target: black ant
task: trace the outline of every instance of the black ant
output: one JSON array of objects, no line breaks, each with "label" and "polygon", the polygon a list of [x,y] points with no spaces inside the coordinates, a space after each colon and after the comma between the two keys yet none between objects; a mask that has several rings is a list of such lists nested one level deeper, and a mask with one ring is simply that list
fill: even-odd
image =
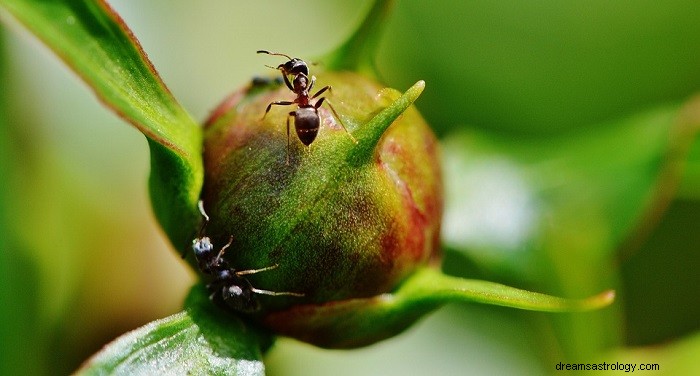
[{"label": "black ant", "polygon": [[271,86],[279,86],[283,84],[283,80],[281,77],[277,77],[273,79],[265,77],[259,77],[257,76],[252,78],[251,83],[251,88],[263,88]]},{"label": "black ant", "polygon": [[225,250],[232,244],[233,236],[231,236],[227,244],[221,248],[218,252],[214,252],[214,247],[210,238],[204,235],[204,230],[209,221],[209,217],[204,210],[203,203],[200,199],[198,206],[200,212],[204,218],[204,223],[200,229],[199,236],[192,241],[192,248],[200,270],[211,277],[211,282],[206,286],[210,293],[210,299],[219,306],[243,313],[252,313],[260,310],[261,306],[255,294],[259,294],[275,296],[292,296],[303,297],[304,294],[289,292],[275,292],[256,288],[243,276],[278,268],[277,264],[265,268],[236,271],[223,257]]},{"label": "black ant", "polygon": [[[292,58],[285,54],[272,52],[264,50],[260,50],[256,53],[287,57],[288,61],[280,65],[276,68],[268,66],[269,67],[281,71],[282,77],[287,87],[298,96],[294,101],[277,101],[273,102],[268,105],[263,118],[267,115],[273,105],[290,105],[297,104],[299,109],[289,112],[287,119],[287,135],[288,139],[287,152],[287,164],[289,164],[290,132],[290,124],[289,119],[293,116],[295,129],[297,135],[299,139],[305,146],[309,146],[315,139],[318,133],[320,126],[320,120],[318,109],[324,102],[325,96],[318,99],[315,104],[311,104],[311,100],[316,98],[326,91],[332,91],[331,86],[326,86],[317,91],[314,95],[310,97],[309,93],[312,89],[316,79],[314,75],[309,77],[309,69],[306,62],[298,58]],[[353,142],[357,144],[356,140],[349,132],[336,111],[328,100],[327,103],[334,115]],[[288,79],[290,75],[293,76],[292,82]]]}]

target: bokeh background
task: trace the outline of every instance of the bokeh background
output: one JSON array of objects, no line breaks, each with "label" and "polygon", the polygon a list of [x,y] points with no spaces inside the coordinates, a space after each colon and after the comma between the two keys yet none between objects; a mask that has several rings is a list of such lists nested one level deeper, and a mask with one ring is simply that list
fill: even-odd
[{"label": "bokeh background", "polygon": [[[556,363],[573,359],[659,362],[664,369],[691,366],[691,356],[700,356],[700,231],[700,142],[692,143],[693,131],[676,118],[683,103],[700,90],[700,8],[695,0],[647,1],[508,1],[430,2],[402,0],[388,21],[377,57],[377,68],[386,84],[402,91],[421,78],[428,88],[416,104],[444,142],[448,187],[445,232],[446,271],[460,276],[492,280],[553,294],[580,298],[612,287],[618,290],[618,302],[603,311],[584,315],[554,315],[475,305],[450,305],[436,312],[399,337],[356,351],[329,351],[281,338],[265,358],[270,375],[441,374],[551,374]],[[0,108],[0,374],[66,374],[110,340],[131,329],[178,311],[195,275],[169,245],[151,213],[147,191],[148,149],[143,136],[100,105],[89,89],[49,51],[2,12]],[[369,1],[211,2],[111,0],[112,5],[131,28],[170,89],[195,118],[203,120],[222,98],[255,75],[268,74],[269,58],[254,54],[259,48],[279,51],[310,60],[332,49],[351,34],[369,8]]]}]

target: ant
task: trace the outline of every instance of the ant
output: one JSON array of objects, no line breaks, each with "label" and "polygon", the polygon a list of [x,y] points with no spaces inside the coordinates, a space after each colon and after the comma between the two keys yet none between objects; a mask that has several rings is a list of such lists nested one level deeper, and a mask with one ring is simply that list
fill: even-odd
[{"label": "ant", "polygon": [[[298,58],[292,58],[285,54],[262,50],[258,50],[258,54],[264,54],[287,57],[288,61],[275,67],[267,66],[281,71],[282,77],[287,87],[298,97],[293,101],[276,101],[269,104],[263,116],[263,120],[273,105],[289,105],[298,104],[297,110],[289,112],[287,119],[287,136],[288,140],[287,149],[287,164],[289,164],[290,132],[290,123],[289,119],[293,116],[295,130],[299,139],[305,146],[309,146],[315,139],[318,133],[320,126],[320,117],[317,109],[324,103],[325,97],[318,99],[314,105],[311,101],[327,91],[332,91],[331,86],[326,86],[317,91],[313,96],[309,96],[309,93],[312,89],[316,79],[315,76],[310,76],[308,66],[306,62]],[[354,143],[357,144],[356,140],[349,132],[336,111],[329,101],[325,101],[345,131]],[[294,76],[291,82],[288,76]]]},{"label": "ant", "polygon": [[270,86],[279,86],[283,84],[283,81],[281,77],[277,77],[273,79],[265,77],[259,77],[257,76],[252,78],[251,83],[251,88],[264,88]]},{"label": "ant", "polygon": [[210,299],[219,306],[243,313],[253,313],[260,310],[261,306],[255,294],[260,294],[274,296],[290,296],[303,297],[304,294],[289,292],[276,292],[255,288],[244,276],[278,268],[277,264],[265,268],[237,271],[223,258],[224,252],[232,244],[233,236],[231,236],[227,244],[221,248],[218,252],[214,252],[214,247],[210,238],[204,235],[204,230],[209,221],[209,217],[204,210],[203,201],[199,200],[198,207],[205,221],[199,231],[199,236],[192,241],[192,248],[200,270],[204,273],[211,276],[211,282],[206,286],[210,293]]}]

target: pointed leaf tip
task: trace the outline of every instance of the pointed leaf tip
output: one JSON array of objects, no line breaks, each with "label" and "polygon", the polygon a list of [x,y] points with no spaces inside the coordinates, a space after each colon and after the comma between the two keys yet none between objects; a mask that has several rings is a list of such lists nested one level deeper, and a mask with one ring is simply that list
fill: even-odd
[{"label": "pointed leaf tip", "polygon": [[[425,81],[419,80],[403,94],[398,96],[392,103],[377,114],[368,122],[359,129],[354,132],[354,136],[358,141],[359,145],[353,149],[349,156],[349,161],[360,162],[365,162],[370,160],[373,155],[377,145],[385,132],[393,122],[411,106],[416,101],[423,91],[425,87]],[[389,97],[394,100],[393,93],[399,93],[392,89],[385,89],[380,92],[379,97]]]},{"label": "pointed leaf tip", "polygon": [[466,279],[443,274],[439,269],[427,267],[418,270],[402,283],[396,291],[368,298],[354,299],[333,302],[332,304],[314,304],[298,306],[287,311],[275,312],[266,318],[267,324],[275,328],[281,334],[294,337],[327,348],[354,348],[368,345],[395,335],[403,331],[424,315],[448,303],[479,303],[540,312],[576,312],[589,311],[605,307],[613,302],[616,293],[611,290],[583,299],[567,299],[525,290],[487,281]]},{"label": "pointed leaf tip", "polygon": [[425,82],[424,80],[420,80],[416,82],[409,90],[413,90],[417,91],[417,95],[420,95],[424,89],[425,87]]},{"label": "pointed leaf tip", "polygon": [[608,290],[599,294],[580,301],[580,310],[592,310],[605,307],[613,303],[617,293],[613,290]]}]

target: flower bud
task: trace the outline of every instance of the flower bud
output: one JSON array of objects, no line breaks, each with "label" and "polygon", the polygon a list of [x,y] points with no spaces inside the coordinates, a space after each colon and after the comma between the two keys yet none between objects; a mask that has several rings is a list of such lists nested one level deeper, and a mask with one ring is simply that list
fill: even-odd
[{"label": "flower bud", "polygon": [[[393,291],[404,279],[420,267],[439,263],[439,238],[442,209],[442,187],[436,138],[417,111],[411,107],[393,116],[386,111],[401,95],[395,90],[383,88],[375,82],[353,73],[320,73],[309,96],[327,85],[333,86],[310,103],[326,98],[317,111],[320,121],[318,135],[308,147],[303,144],[295,133],[298,105],[273,104],[267,114],[265,109],[274,101],[293,102],[298,96],[288,88],[273,81],[259,80],[231,96],[216,110],[206,125],[204,146],[205,182],[202,198],[210,218],[206,231],[216,245],[223,245],[233,235],[233,243],[224,256],[238,271],[278,266],[246,277],[254,287],[272,292],[296,292],[304,296],[272,296],[259,294],[262,309],[252,317],[267,326],[284,333],[285,319],[294,320],[293,325],[304,327],[303,318],[297,315],[286,317],[285,313],[299,307],[321,306],[352,299],[373,297]],[[423,86],[420,82],[415,96],[406,105],[416,98]],[[315,343],[314,337],[302,339]]]}]

